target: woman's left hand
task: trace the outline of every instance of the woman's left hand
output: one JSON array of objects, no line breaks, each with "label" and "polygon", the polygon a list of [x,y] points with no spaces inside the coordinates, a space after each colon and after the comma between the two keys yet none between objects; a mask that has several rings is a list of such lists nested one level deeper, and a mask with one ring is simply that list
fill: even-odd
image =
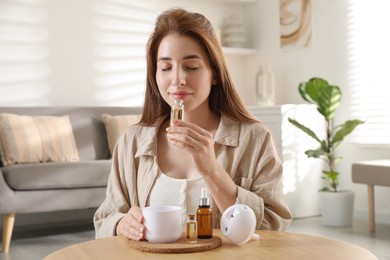
[{"label": "woman's left hand", "polygon": [[194,124],[180,120],[175,120],[173,126],[167,128],[167,133],[168,141],[172,144],[187,151],[191,154],[194,163],[197,168],[202,175],[206,175],[211,174],[217,170],[220,166],[216,159],[214,147],[214,142],[212,134],[206,130]]}]

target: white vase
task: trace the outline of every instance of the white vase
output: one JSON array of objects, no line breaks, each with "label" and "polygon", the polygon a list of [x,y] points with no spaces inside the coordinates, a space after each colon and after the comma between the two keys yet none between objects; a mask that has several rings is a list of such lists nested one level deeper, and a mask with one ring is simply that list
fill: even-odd
[{"label": "white vase", "polygon": [[270,106],[275,104],[275,82],[274,75],[271,68],[269,64],[267,65],[266,65],[264,71],[262,67],[259,67],[259,70],[256,76],[256,88],[257,102],[259,106]]},{"label": "white vase", "polygon": [[351,226],[353,218],[354,198],[354,191],[347,191],[331,192],[320,192],[320,204],[321,208],[322,222],[325,226],[342,227],[347,226]]}]

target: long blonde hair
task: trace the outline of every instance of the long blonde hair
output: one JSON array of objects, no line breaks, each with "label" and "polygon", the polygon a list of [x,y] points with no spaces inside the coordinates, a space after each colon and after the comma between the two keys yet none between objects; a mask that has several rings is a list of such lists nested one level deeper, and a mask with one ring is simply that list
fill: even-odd
[{"label": "long blonde hair", "polygon": [[189,36],[201,44],[208,54],[216,84],[211,89],[209,97],[209,107],[218,117],[222,114],[236,121],[243,122],[258,122],[248,111],[238,94],[235,88],[226,63],[222,49],[218,41],[213,28],[209,20],[199,13],[194,13],[178,8],[174,8],[163,12],[157,19],[154,31],[150,36],[147,45],[147,74],[146,91],[143,111],[140,123],[146,125],[152,125],[159,117],[164,116],[168,117],[170,113],[170,106],[165,102],[160,93],[157,85],[156,78],[158,48],[163,38],[169,34],[176,34]]}]

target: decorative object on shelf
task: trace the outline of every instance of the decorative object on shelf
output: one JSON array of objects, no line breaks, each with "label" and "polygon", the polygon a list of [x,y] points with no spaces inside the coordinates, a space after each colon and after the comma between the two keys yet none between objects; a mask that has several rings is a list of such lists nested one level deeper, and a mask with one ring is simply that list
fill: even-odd
[{"label": "decorative object on shelf", "polygon": [[245,56],[249,56],[257,54],[257,50],[256,49],[248,48],[240,48],[226,47],[221,48],[223,49],[224,54],[228,55]]},{"label": "decorative object on shelf", "polygon": [[274,75],[272,71],[271,67],[268,63],[264,69],[260,66],[258,72],[256,76],[256,83],[255,87],[256,87],[257,102],[259,106],[270,105],[274,105],[275,103],[275,88]]},{"label": "decorative object on shelf", "polygon": [[241,18],[236,16],[231,16],[225,20],[222,34],[222,45],[228,47],[234,47],[241,48],[245,47],[246,42],[244,26],[243,22]]},{"label": "decorative object on shelf", "polygon": [[[320,194],[321,202],[325,202],[326,206],[321,204],[322,216],[322,220],[325,225],[334,226],[347,226],[352,224],[353,201],[354,195],[346,195],[350,191],[341,191],[338,189],[339,183],[339,173],[335,168],[336,164],[341,158],[336,155],[336,149],[344,139],[348,135],[359,125],[365,122],[358,120],[349,120],[338,126],[333,126],[333,118],[337,109],[340,104],[342,95],[341,89],[335,85],[330,85],[326,80],[319,78],[313,78],[306,82],[300,83],[298,89],[301,96],[304,100],[317,106],[317,110],[325,118],[326,132],[326,138],[322,140],[309,128],[303,125],[291,118],[288,119],[290,123],[297,127],[316,140],[321,146],[315,150],[308,150],[304,152],[308,157],[319,158],[326,162],[328,169],[323,171],[323,177],[328,183],[330,187],[325,187],[321,190],[322,194]],[[351,205],[346,206],[345,202],[342,202],[342,198],[346,198]],[[344,209],[349,210],[345,216],[340,212]],[[332,217],[340,216],[340,223]],[[328,195],[329,191],[336,195]],[[342,205],[336,205],[340,202],[345,203]],[[330,209],[331,205],[333,209]]]},{"label": "decorative object on shelf", "polygon": [[308,47],[312,45],[313,38],[312,19],[312,5],[311,0],[280,0],[280,39],[281,49],[286,50],[297,48]]}]

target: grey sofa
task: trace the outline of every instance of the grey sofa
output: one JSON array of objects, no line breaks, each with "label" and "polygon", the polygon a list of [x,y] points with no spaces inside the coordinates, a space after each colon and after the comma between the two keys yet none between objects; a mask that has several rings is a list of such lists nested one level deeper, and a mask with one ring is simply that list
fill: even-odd
[{"label": "grey sofa", "polygon": [[3,216],[3,252],[7,252],[9,248],[16,214],[25,213],[32,213],[93,208],[98,207],[104,199],[107,180],[111,164],[106,132],[102,117],[103,113],[114,115],[131,114],[140,114],[142,108],[130,107],[0,107],[0,113],[7,113],[36,116],[41,115],[69,115],[70,121],[75,139],[80,161],[76,162],[57,162],[26,164],[17,164],[0,167],[0,212]]}]

